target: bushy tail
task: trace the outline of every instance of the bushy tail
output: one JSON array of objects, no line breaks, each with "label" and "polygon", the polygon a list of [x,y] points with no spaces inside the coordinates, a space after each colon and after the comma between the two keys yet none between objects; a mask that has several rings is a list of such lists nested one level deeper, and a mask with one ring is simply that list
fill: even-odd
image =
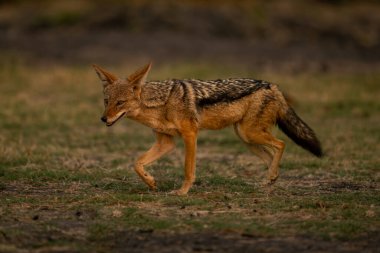
[{"label": "bushy tail", "polygon": [[277,124],[282,131],[297,144],[303,148],[309,151],[313,154],[318,157],[322,157],[323,154],[320,142],[316,136],[314,132],[295,112],[291,107],[287,107],[277,120]]}]

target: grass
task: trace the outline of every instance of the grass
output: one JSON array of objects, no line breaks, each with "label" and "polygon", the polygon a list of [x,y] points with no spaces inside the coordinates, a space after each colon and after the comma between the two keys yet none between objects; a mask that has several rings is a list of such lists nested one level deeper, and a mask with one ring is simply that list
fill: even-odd
[{"label": "grass", "polygon": [[[101,85],[93,71],[86,67],[53,67],[48,70],[14,62],[8,65],[0,64],[0,178],[0,249],[31,248],[45,244],[79,249],[97,247],[97,241],[123,231],[188,232],[215,232],[244,233],[259,236],[291,236],[303,235],[326,240],[350,240],[379,232],[379,159],[378,154],[380,139],[378,128],[380,122],[379,83],[380,77],[378,73],[280,75],[268,72],[260,75],[228,67],[197,66],[181,64],[153,69],[152,78],[182,77],[219,78],[230,76],[253,76],[275,82],[296,99],[296,110],[317,132],[328,155],[320,161],[299,148],[277,130],[277,134],[287,145],[278,182],[268,189],[260,184],[266,172],[262,163],[249,152],[229,128],[218,132],[205,131],[200,134],[198,155],[197,180],[189,195],[184,197],[168,195],[169,191],[180,186],[182,179],[183,144],[177,140],[178,150],[148,168],[156,178],[159,188],[158,192],[150,192],[133,171],[132,165],[138,154],[148,149],[154,140],[150,130],[129,120],[117,123],[113,128],[105,128],[99,121],[102,110]],[[127,66],[111,69],[116,73],[123,73]]]}]

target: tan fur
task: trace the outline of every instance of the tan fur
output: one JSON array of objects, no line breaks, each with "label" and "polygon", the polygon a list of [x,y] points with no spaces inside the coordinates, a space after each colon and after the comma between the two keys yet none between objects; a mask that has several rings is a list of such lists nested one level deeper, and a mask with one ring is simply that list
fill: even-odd
[{"label": "tan fur", "polygon": [[[124,115],[153,129],[156,136],[156,142],[151,149],[137,159],[134,170],[151,189],[156,189],[156,184],[154,178],[144,170],[144,166],[148,165],[174,149],[173,137],[178,136],[183,139],[185,146],[185,179],[181,188],[174,192],[180,195],[187,194],[195,179],[195,170],[196,146],[198,132],[202,129],[219,129],[233,125],[236,133],[249,148],[254,153],[268,165],[268,182],[273,183],[279,175],[279,164],[286,144],[271,134],[271,127],[276,124],[279,117],[284,117],[288,105],[283,95],[274,84],[269,84],[265,82],[247,79],[205,81],[197,80],[184,80],[180,82],[173,80],[162,82],[146,82],[146,78],[151,67],[150,63],[124,80],[118,78],[96,65],[94,67],[104,85],[105,109],[102,119],[109,126],[115,122]],[[252,92],[244,90],[250,88]],[[241,93],[241,97],[236,96]]]}]

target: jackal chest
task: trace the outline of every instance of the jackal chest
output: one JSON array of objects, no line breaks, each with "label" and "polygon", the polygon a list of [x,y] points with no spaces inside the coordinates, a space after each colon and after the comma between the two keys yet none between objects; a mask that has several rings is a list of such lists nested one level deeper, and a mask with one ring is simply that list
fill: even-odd
[{"label": "jackal chest", "polygon": [[180,134],[177,129],[171,128],[153,128],[154,131],[160,133],[161,133],[172,136],[178,136]]},{"label": "jackal chest", "polygon": [[173,136],[175,136],[179,135],[179,132],[176,126],[172,123],[164,119],[153,117],[137,117],[132,119],[150,128],[156,132],[165,134]]},{"label": "jackal chest", "polygon": [[177,136],[180,134],[178,130],[175,125],[169,122],[165,121],[166,122],[159,121],[156,121],[146,124],[151,128],[156,132],[166,134],[172,136]]}]

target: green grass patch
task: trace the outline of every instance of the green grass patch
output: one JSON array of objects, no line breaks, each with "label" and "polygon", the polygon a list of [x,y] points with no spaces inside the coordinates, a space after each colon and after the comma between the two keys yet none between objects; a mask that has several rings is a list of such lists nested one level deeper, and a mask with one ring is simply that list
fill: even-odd
[{"label": "green grass patch", "polygon": [[[304,235],[332,240],[354,239],[378,230],[378,216],[380,212],[378,155],[380,135],[377,127],[379,123],[378,74],[348,75],[329,74],[321,75],[277,76],[274,72],[262,77],[268,80],[283,80],[281,88],[295,95],[297,112],[317,133],[327,154],[326,158],[318,159],[308,154],[277,130],[275,135],[287,144],[277,183],[269,187],[260,184],[267,174],[262,165],[230,129],[201,132],[198,141],[197,179],[188,196],[182,197],[168,195],[169,192],[180,187],[184,178],[183,163],[183,142],[176,140],[178,150],[146,168],[157,180],[158,191],[151,192],[133,170],[134,161],[155,142],[151,129],[129,120],[119,122],[111,128],[106,128],[98,121],[103,109],[101,87],[94,89],[93,84],[97,77],[87,69],[54,66],[49,72],[24,66],[19,62],[12,62],[8,65],[0,65],[0,88],[0,119],[0,202],[0,216],[1,230],[14,239],[19,237],[11,231],[46,223],[47,227],[39,227],[41,234],[49,233],[50,228],[67,231],[93,245],[122,231],[142,231],[169,232],[173,231],[245,233],[254,236],[293,236]],[[162,67],[154,70],[152,78],[182,77],[217,78],[243,72],[221,66],[217,67],[208,65],[195,66],[191,63]],[[71,222],[81,228],[81,233],[69,229]],[[70,242],[58,240],[57,245],[66,245]],[[32,220],[38,214],[41,220]],[[76,210],[87,210],[82,214]],[[33,76],[39,76],[37,82]]]}]

